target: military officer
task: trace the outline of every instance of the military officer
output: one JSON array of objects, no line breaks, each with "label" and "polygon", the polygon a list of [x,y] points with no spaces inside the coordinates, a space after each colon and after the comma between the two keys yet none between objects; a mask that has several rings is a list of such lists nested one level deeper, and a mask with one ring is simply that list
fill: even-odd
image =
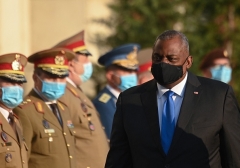
[{"label": "military officer", "polygon": [[115,104],[120,92],[137,85],[137,77],[136,72],[138,67],[137,54],[140,47],[138,44],[127,44],[116,48],[100,57],[97,62],[102,65],[106,68],[106,76],[107,84],[105,88],[101,91],[93,101],[94,104],[97,110],[99,111],[101,120],[105,129],[108,138],[110,138],[112,124],[113,118],[116,108]]},{"label": "military officer", "polygon": [[221,81],[225,83],[229,83],[231,81],[232,69],[229,55],[228,51],[224,48],[216,48],[214,49],[205,55],[199,67],[204,77],[210,78]]},{"label": "military officer", "polygon": [[27,157],[27,151],[28,149],[23,137],[23,131],[17,116],[12,112],[12,109],[19,105],[23,99],[23,91],[22,84],[26,82],[24,74],[24,67],[27,63],[27,58],[23,55],[19,53],[12,53],[8,54],[0,55],[0,137],[1,135],[0,144],[1,142],[0,149],[0,167],[3,168],[11,167],[18,168],[28,168]]},{"label": "military officer", "polygon": [[34,74],[33,72],[34,87],[30,93],[26,97],[24,102],[17,108],[13,110],[18,115],[23,126],[24,132],[25,140],[29,148],[28,153],[29,160],[28,158],[29,167],[34,168],[76,168],[74,149],[74,136],[75,132],[73,123],[69,115],[68,105],[59,102],[58,99],[64,94],[66,85],[66,76],[68,76],[68,60],[72,59],[76,56],[72,51],[61,48],[57,48],[55,49],[51,49],[38,52],[28,57],[28,62],[34,63]]},{"label": "military officer", "polygon": [[77,168],[103,168],[104,166],[109,147],[106,136],[99,118],[99,115],[91,101],[87,97],[83,92],[80,87],[81,83],[89,79],[92,73],[92,65],[88,58],[89,55],[91,55],[87,49],[84,42],[84,31],[81,32],[59,43],[54,47],[64,47],[73,50],[76,54],[75,58],[69,62],[69,76],[67,79],[67,86],[65,95],[60,98],[62,102],[69,105],[71,117],[76,131],[76,145],[75,149],[77,160]]},{"label": "military officer", "polygon": [[152,50],[151,48],[148,48],[140,50],[137,56],[137,58],[139,62],[139,68],[137,73],[138,77],[138,84],[141,84],[153,79],[153,76],[151,72],[152,58]]}]

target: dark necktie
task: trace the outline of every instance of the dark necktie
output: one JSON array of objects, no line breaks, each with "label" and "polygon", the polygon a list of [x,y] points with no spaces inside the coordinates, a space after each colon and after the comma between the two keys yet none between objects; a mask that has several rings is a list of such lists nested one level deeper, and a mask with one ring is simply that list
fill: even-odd
[{"label": "dark necktie", "polygon": [[9,112],[9,117],[8,115],[9,123],[13,129],[16,134],[16,124],[14,120],[14,116],[12,112]]},{"label": "dark necktie", "polygon": [[56,103],[52,103],[54,104],[49,104],[52,110],[52,111],[57,118],[61,126],[63,126],[62,121],[62,120],[58,107]]},{"label": "dark necktie", "polygon": [[171,145],[172,140],[175,128],[175,124],[174,109],[174,103],[172,97],[174,93],[170,90],[164,93],[164,94],[167,98],[165,102],[164,103],[162,117],[161,134],[161,141],[163,149],[165,153],[166,154],[167,154]]}]

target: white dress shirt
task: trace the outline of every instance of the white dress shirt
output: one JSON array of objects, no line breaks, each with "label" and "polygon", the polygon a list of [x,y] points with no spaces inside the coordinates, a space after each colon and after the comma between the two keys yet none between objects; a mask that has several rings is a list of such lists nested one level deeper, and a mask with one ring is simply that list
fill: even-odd
[{"label": "white dress shirt", "polygon": [[[180,110],[182,103],[185,90],[186,83],[188,74],[187,72],[186,75],[184,79],[178,84],[171,89],[170,90],[174,92],[174,95],[172,97],[174,102],[175,108],[175,125],[176,125],[180,111]],[[157,83],[157,89],[158,87],[157,94],[158,111],[159,121],[160,130],[161,132],[162,115],[164,102],[165,102],[167,98],[167,97],[163,94],[169,90],[169,89],[166,88]]]},{"label": "white dress shirt", "polygon": [[120,92],[111,87],[110,85],[106,85],[106,88],[114,95],[116,99],[119,97]]},{"label": "white dress shirt", "polygon": [[8,115],[9,117],[9,111],[8,111],[5,109],[1,107],[0,106],[0,111],[1,113],[8,122],[9,122]]}]

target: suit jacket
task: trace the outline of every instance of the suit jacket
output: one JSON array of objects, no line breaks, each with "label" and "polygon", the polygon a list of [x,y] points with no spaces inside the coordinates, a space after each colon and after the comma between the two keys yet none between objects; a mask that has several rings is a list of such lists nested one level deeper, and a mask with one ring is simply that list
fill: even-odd
[{"label": "suit jacket", "polygon": [[152,80],[146,83],[123,92],[120,96],[117,103],[117,108],[114,119],[109,151],[105,168],[168,168],[240,168],[240,133],[240,111],[232,89],[230,86],[221,82],[201,77],[197,77],[189,72],[184,96],[178,120],[172,142],[168,154],[164,154],[161,143],[159,123],[158,119],[157,96],[157,88],[156,81]]},{"label": "suit jacket", "polygon": [[76,164],[74,149],[74,138],[75,132],[74,127],[70,118],[68,114],[69,113],[68,108],[65,104],[58,103],[58,106],[63,123],[63,127],[62,128],[57,119],[57,118],[47,105],[42,100],[37,94],[33,89],[26,98],[22,105],[14,109],[14,112],[18,115],[21,122],[23,126],[23,133],[27,144],[29,148],[28,155],[28,162],[30,168],[75,168]]},{"label": "suit jacket", "polygon": [[116,102],[117,98],[113,95],[107,87],[106,87],[101,91],[100,91],[96,98],[93,101],[93,103],[95,106],[100,115],[100,118],[102,122],[104,127],[105,127],[105,131],[107,135],[108,139],[110,139],[111,132],[112,128],[112,124],[114,116],[116,109]]},{"label": "suit jacket", "polygon": [[0,112],[0,137],[1,135],[0,144],[0,167],[3,168],[11,167],[18,168],[28,168],[27,157],[27,151],[28,149],[23,137],[22,128],[16,116],[14,116],[14,118],[16,125],[16,134],[13,129],[8,122]]},{"label": "suit jacket", "polygon": [[106,135],[102,127],[99,117],[99,115],[91,101],[87,97],[82,91],[76,88],[71,84],[67,82],[67,87],[64,96],[60,97],[60,101],[65,103],[69,105],[70,114],[76,131],[76,141],[75,150],[77,162],[77,168],[103,168],[106,160],[107,155],[109,148],[109,144],[108,144]]}]

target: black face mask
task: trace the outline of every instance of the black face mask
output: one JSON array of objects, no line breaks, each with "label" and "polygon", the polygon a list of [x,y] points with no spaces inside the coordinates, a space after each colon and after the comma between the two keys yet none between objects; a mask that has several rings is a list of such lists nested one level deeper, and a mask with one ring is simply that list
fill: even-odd
[{"label": "black face mask", "polygon": [[153,63],[151,69],[152,75],[153,75],[155,80],[161,85],[167,85],[173,83],[179,79],[183,76],[183,66],[185,62],[188,59],[186,59],[183,64],[183,65],[178,66],[169,64],[162,62],[157,64]]}]

